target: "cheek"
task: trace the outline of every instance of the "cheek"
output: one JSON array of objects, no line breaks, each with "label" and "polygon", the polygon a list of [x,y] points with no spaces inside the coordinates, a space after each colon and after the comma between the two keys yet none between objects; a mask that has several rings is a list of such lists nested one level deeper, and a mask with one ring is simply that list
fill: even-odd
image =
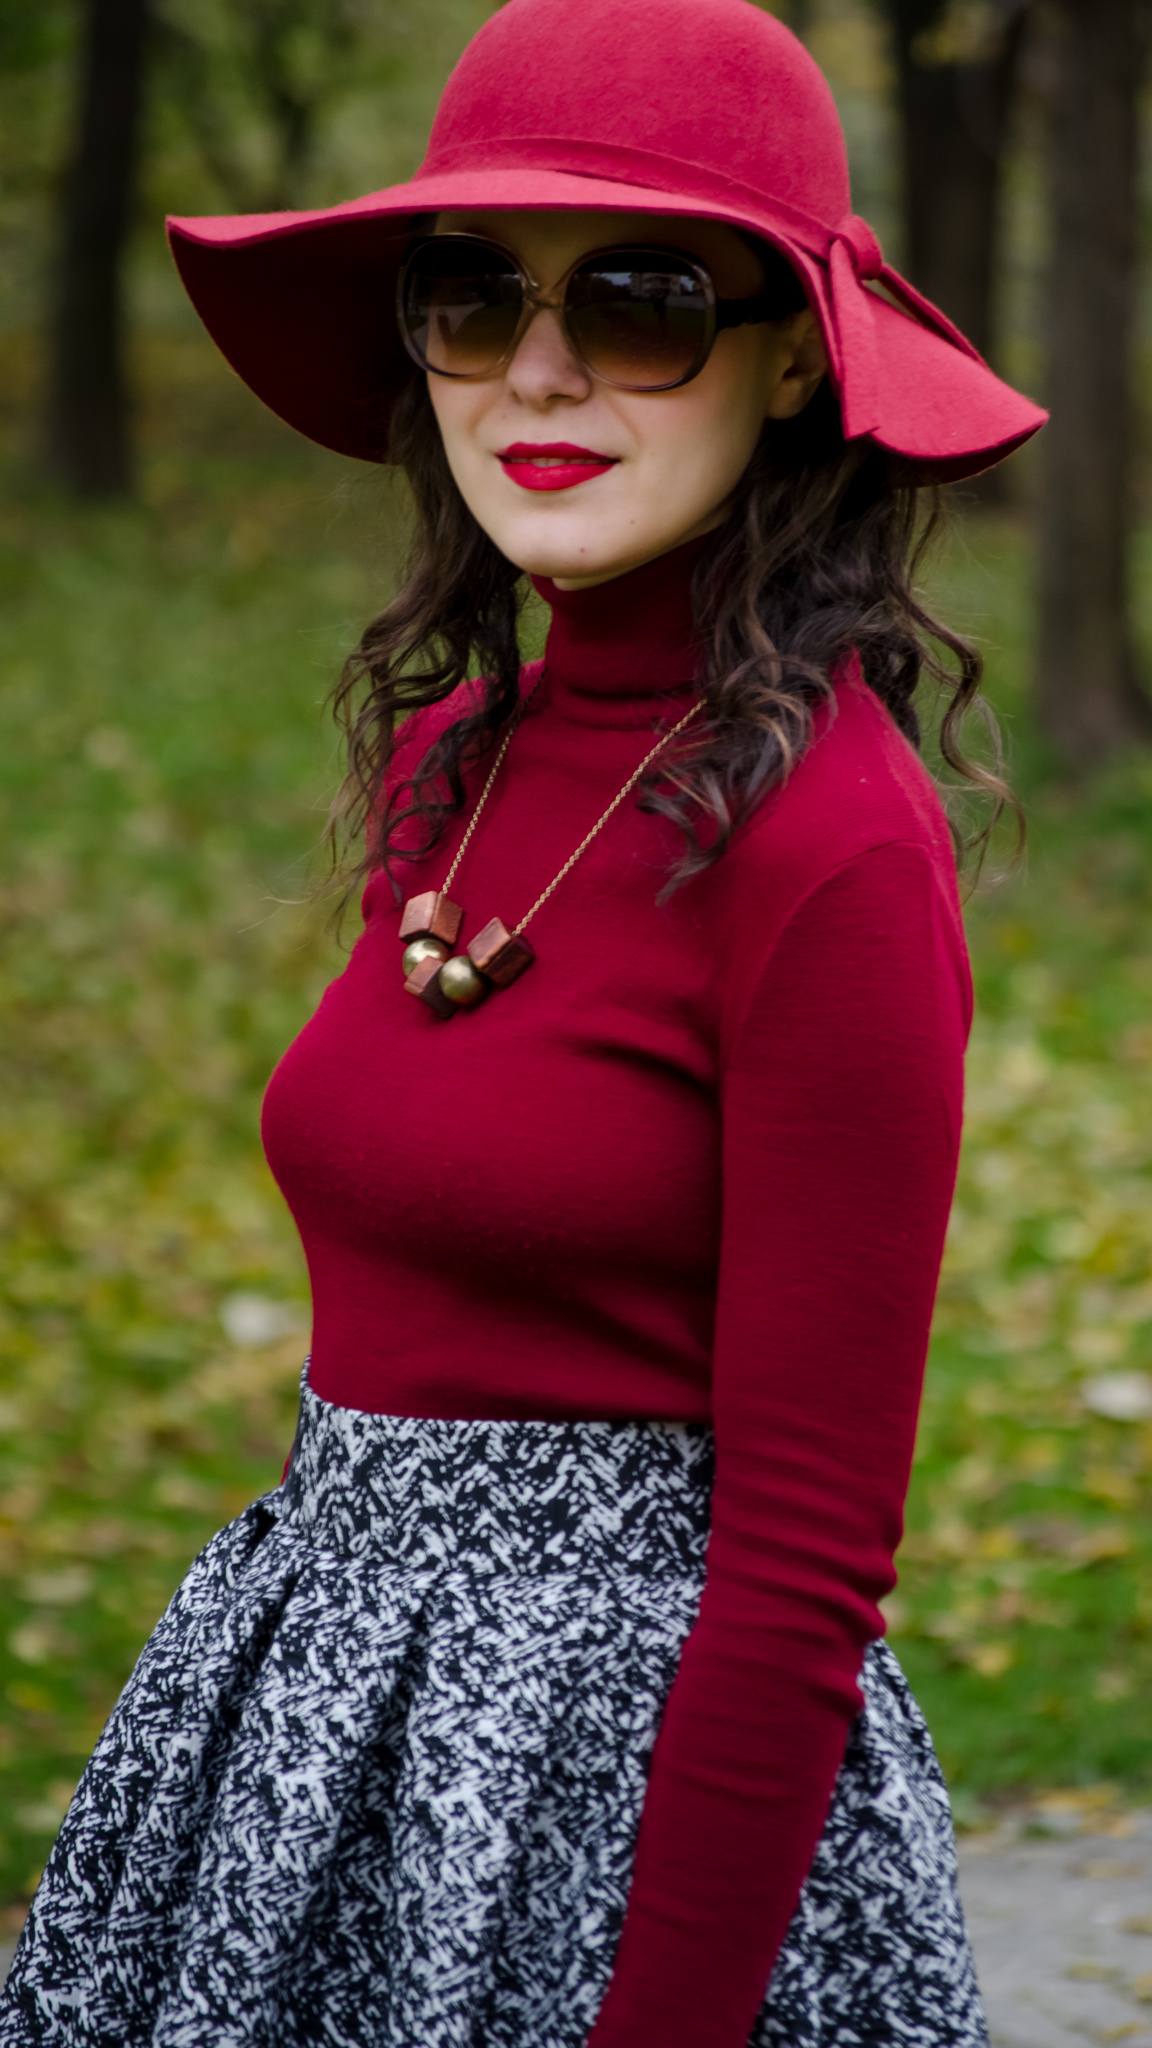
[{"label": "cheek", "polygon": [[677,495],[687,492],[716,498],[726,496],[740,478],[754,453],[763,423],[763,409],[753,376],[710,376],[712,361],[698,380],[665,397],[648,402],[654,409],[645,420],[642,415],[636,420],[636,437],[649,459],[645,466],[650,479],[660,474],[662,487]]},{"label": "cheek", "polygon": [[698,423],[699,432],[712,443],[718,461],[734,472],[733,481],[744,471],[755,449],[765,420],[768,387],[771,382],[771,362],[761,334],[752,329],[725,332],[717,341],[701,379],[701,402],[707,413]]},{"label": "cheek", "polygon": [[483,487],[488,478],[489,465],[483,460],[478,438],[487,408],[487,400],[482,385],[429,377],[428,381],[431,401],[451,473],[470,508],[479,516],[482,508],[476,500],[484,495]]},{"label": "cheek", "polygon": [[450,461],[455,453],[466,458],[478,422],[477,386],[429,376],[427,380],[432,408]]}]

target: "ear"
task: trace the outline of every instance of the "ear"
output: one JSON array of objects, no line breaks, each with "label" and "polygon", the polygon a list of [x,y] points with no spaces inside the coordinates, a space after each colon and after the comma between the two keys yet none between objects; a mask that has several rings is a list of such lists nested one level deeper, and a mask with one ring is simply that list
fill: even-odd
[{"label": "ear", "polygon": [[777,367],[777,375],[769,394],[765,410],[765,418],[788,419],[797,416],[806,406],[827,373],[827,357],[821,331],[816,317],[810,308],[797,313],[789,321],[780,323],[781,353]]}]

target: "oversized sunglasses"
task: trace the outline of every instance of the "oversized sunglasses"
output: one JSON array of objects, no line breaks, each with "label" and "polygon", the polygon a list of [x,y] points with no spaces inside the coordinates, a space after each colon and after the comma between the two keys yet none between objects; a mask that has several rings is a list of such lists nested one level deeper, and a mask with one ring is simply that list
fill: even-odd
[{"label": "oversized sunglasses", "polygon": [[702,370],[719,331],[778,317],[778,294],[767,291],[742,299],[719,299],[706,265],[682,251],[642,244],[605,248],[580,257],[546,295],[511,252],[488,240],[464,234],[448,234],[422,240],[409,252],[398,281],[397,316],[405,348],[422,369],[452,378],[479,379],[494,375],[510,360],[537,309],[557,311],[570,348],[591,375],[616,388],[635,391],[668,390],[688,382]]}]

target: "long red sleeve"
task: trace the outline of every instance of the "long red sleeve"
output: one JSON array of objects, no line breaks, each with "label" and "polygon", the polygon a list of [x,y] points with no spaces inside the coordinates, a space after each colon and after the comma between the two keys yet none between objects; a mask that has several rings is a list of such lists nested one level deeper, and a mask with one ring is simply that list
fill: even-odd
[{"label": "long red sleeve", "polygon": [[[743,2048],[820,1833],[853,1713],[863,1645],[882,1628],[875,1602],[891,1583],[933,1298],[958,1149],[969,986],[949,835],[925,770],[857,674],[845,674],[803,760],[715,866],[657,904],[678,840],[668,822],[623,805],[533,922],[536,965],[476,1011],[444,1025],[402,990],[395,897],[380,873],[365,890],[365,929],[343,973],[272,1079],[264,1115],[267,1153],[297,1219],[314,1283],[312,1386],[324,1399],[372,1411],[426,1416],[631,1417],[714,1421],[718,1469],[706,1590],[670,1696],[652,1767],[620,1956],[590,2048]],[[465,908],[464,941],[496,914],[515,925],[651,746],[653,720],[678,715],[695,696],[685,565],[668,558],[597,592],[556,594],[546,665],[451,893]],[[465,825],[462,817],[443,847],[402,872],[405,895],[440,886]],[[450,701],[412,723],[397,767],[402,775],[459,705]],[[468,772],[470,809],[486,764]]]},{"label": "long red sleeve", "polygon": [[654,1761],[625,1933],[592,2048],[743,2048],[818,1839],[858,1695],[855,1682],[865,1643],[883,1629],[875,1603],[889,1589],[918,1411],[927,1327],[951,1196],[960,1129],[965,988],[958,985],[950,911],[921,846],[889,845],[849,861],[799,906],[767,964],[736,1037],[723,1089],[724,1216],[713,1374],[717,1477],[706,1592],[668,1706]]}]

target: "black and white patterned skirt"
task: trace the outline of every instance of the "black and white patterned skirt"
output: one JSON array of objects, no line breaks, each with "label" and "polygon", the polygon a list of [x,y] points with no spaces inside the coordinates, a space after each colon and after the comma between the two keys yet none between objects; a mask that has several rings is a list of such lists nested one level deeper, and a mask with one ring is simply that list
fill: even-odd
[{"label": "black and white patterned skirt", "polygon": [[[322,1402],[305,1387],[291,1475],[207,1545],[159,1623],[91,1759],[48,1864],[0,2005],[0,2044],[14,2048],[582,2048],[605,1992],[623,1916],[650,1749],[701,1590],[712,1478],[710,1433],[704,1427],[634,1423],[418,1420],[370,1415]],[[752,2048],[987,2048],[958,1894],[949,1804],[929,1736],[892,1653],[877,1642],[863,1661],[864,1709],[851,1734],[825,1830],[752,2036]]]}]

